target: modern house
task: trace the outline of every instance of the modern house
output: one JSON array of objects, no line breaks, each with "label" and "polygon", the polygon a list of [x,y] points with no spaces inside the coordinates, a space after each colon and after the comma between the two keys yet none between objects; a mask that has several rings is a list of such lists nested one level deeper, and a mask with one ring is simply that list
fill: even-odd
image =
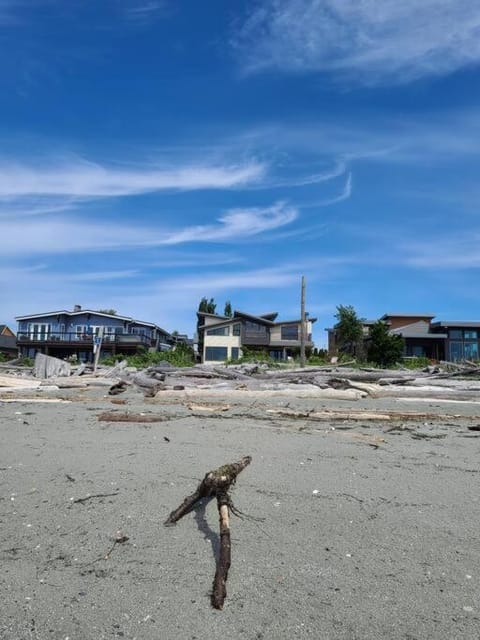
[{"label": "modern house", "polygon": [[18,352],[15,334],[10,330],[8,326],[4,324],[0,324],[0,354],[9,357],[13,357],[17,356]]},{"label": "modern house", "polygon": [[[433,322],[435,315],[427,314],[386,313],[379,319],[388,325],[390,333],[402,336],[405,342],[404,357],[425,357],[435,360],[457,361],[462,360],[480,360],[480,322],[469,322],[455,321],[445,322],[441,321]],[[328,328],[328,351],[331,356],[338,354],[338,348],[336,328]],[[376,321],[363,321],[365,339],[368,339],[369,328]]]},{"label": "modern house", "polygon": [[18,324],[17,343],[20,355],[34,357],[37,352],[61,358],[76,356],[78,360],[84,362],[93,360],[94,346],[101,340],[101,350],[103,355],[132,354],[143,348],[153,351],[168,350],[177,342],[172,335],[155,324],[141,321],[114,313],[85,309],[76,304],[73,311],[62,310],[16,317]]},{"label": "modern house", "polygon": [[[232,317],[223,316],[204,312],[198,312],[198,339],[201,358],[204,363],[224,361],[241,357],[244,349],[264,351],[268,353],[270,357],[280,360],[285,360],[299,352],[301,341],[301,320],[296,320],[277,322],[277,313],[270,313],[258,316],[234,310]],[[305,344],[307,349],[313,347],[312,338],[312,325],[317,319],[307,317],[305,324]]]}]

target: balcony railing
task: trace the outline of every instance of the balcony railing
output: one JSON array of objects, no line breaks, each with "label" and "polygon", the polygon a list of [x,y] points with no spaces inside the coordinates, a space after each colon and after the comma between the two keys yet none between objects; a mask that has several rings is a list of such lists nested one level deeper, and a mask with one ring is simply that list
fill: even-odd
[{"label": "balcony railing", "polygon": [[[72,345],[72,344],[85,346],[89,345],[93,345],[95,335],[87,333],[65,332],[46,332],[42,333],[28,332],[17,332],[17,343],[39,343],[53,345],[60,343]],[[155,345],[155,341],[148,336],[142,335],[123,333],[118,333],[114,334],[105,334],[102,338],[102,344],[106,344],[110,343],[121,344],[142,345],[147,347]]]}]

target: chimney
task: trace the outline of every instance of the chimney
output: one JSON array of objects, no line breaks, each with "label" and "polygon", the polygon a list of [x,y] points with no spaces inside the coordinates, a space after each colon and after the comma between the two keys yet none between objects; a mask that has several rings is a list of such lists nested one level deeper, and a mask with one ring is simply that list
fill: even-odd
[{"label": "chimney", "polygon": [[74,306],[74,312],[78,312],[81,311],[82,307],[80,306],[82,305],[76,304]]}]

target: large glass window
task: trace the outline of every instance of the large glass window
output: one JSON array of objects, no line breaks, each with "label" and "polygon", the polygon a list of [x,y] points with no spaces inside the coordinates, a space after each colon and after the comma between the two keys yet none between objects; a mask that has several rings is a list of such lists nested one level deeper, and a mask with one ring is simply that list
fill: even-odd
[{"label": "large glass window", "polygon": [[472,339],[475,340],[478,338],[478,334],[477,330],[465,330],[464,333],[464,338],[468,340],[468,339]]},{"label": "large glass window", "polygon": [[206,347],[205,352],[205,360],[210,361],[223,361],[227,360],[228,356],[228,351],[227,347]]},{"label": "large glass window", "polygon": [[299,340],[299,329],[298,325],[286,325],[281,327],[281,340]]},{"label": "large glass window", "polygon": [[218,336],[225,336],[229,335],[229,326],[225,326],[227,327],[223,327],[215,328],[207,330],[207,335]]},{"label": "large glass window", "polygon": [[457,361],[464,359],[464,355],[463,342],[459,342],[455,341],[450,343],[450,357],[449,359],[454,362]]},{"label": "large glass window", "polygon": [[464,345],[464,355],[465,359],[470,360],[477,360],[479,359],[479,355],[478,342],[465,342]]},{"label": "large glass window", "polygon": [[237,360],[239,357],[239,348],[237,347],[232,347],[231,352],[231,358],[235,360]]},{"label": "large glass window", "polygon": [[241,324],[239,323],[237,323],[233,325],[233,335],[236,336],[240,336],[241,334]]}]

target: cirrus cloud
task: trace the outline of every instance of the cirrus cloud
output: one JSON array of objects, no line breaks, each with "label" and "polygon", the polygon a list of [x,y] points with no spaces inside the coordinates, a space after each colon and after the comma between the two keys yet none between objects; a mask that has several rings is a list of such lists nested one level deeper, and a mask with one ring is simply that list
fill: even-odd
[{"label": "cirrus cloud", "polygon": [[339,73],[363,84],[393,84],[407,82],[424,76],[445,74],[480,62],[480,5],[470,0],[381,0],[266,0],[257,4],[233,39],[233,45],[240,55],[242,65],[247,72],[257,72],[272,69],[293,72],[320,72]]}]

